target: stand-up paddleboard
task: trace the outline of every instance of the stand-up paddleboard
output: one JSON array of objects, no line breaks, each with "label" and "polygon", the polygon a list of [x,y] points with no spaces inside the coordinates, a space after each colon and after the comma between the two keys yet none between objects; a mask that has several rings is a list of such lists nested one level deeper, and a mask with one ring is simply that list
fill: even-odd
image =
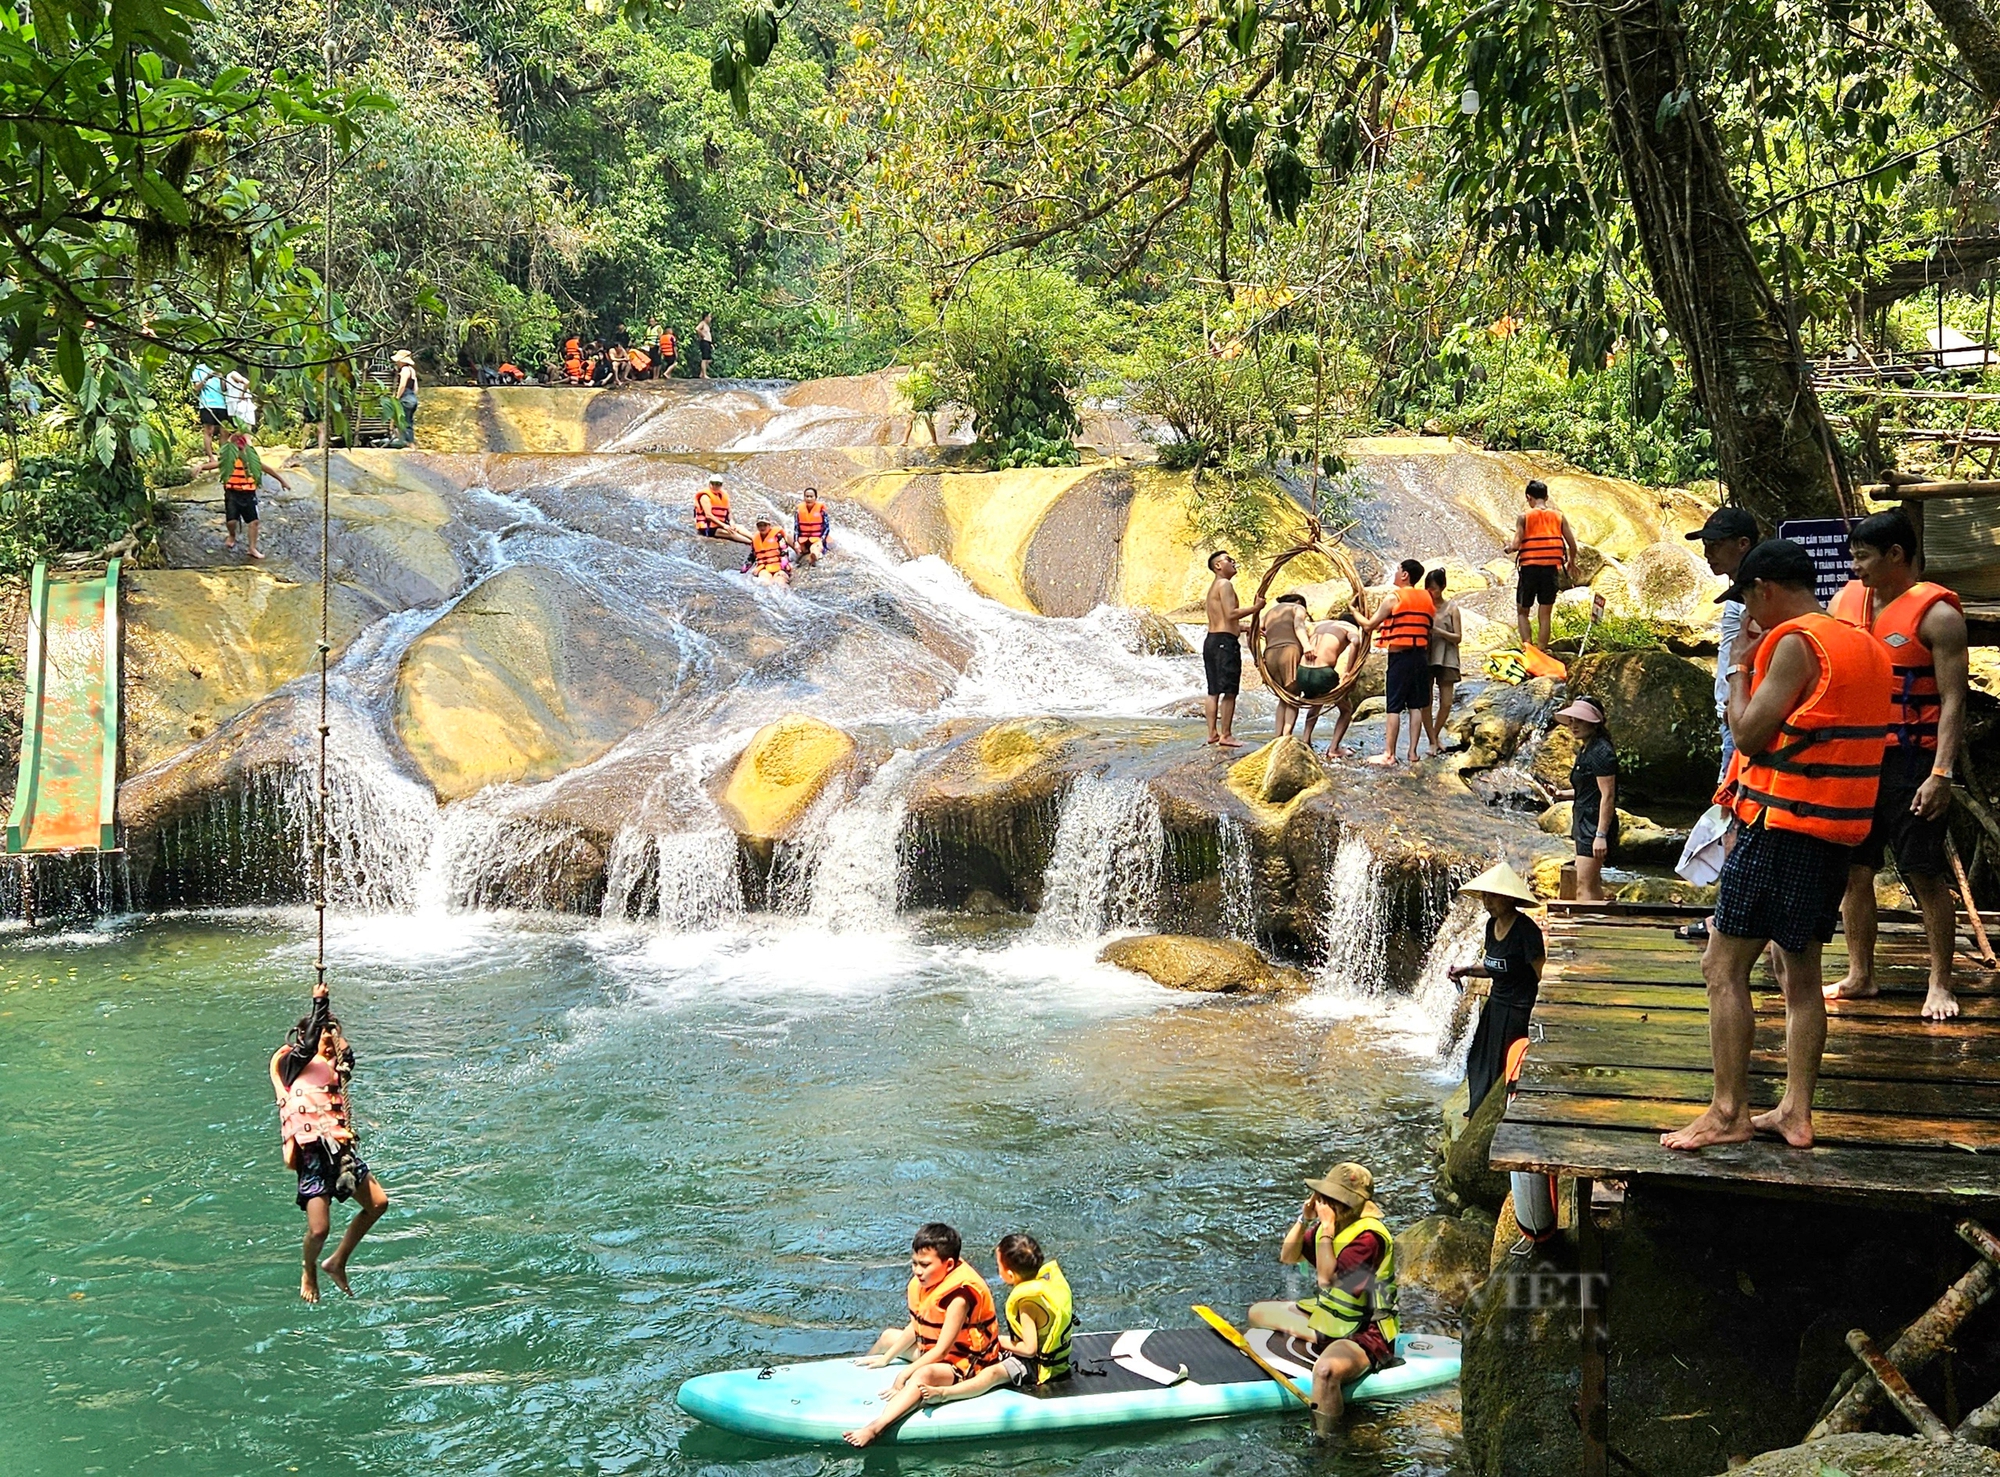
[{"label": "stand-up paddleboard", "polygon": [[[1299,1408],[1296,1399],[1217,1333],[1206,1328],[1080,1334],[1073,1339],[1072,1376],[1032,1394],[1004,1387],[967,1400],[922,1406],[880,1439],[911,1443],[1062,1433],[1151,1422],[1179,1422]],[[864,1368],[849,1358],[702,1375],[683,1383],[675,1397],[682,1410],[702,1421],[737,1433],[777,1441],[834,1443],[881,1412],[881,1393],[900,1367]],[[1346,1400],[1368,1402],[1410,1396],[1451,1384],[1460,1374],[1460,1346],[1456,1340],[1434,1335],[1405,1335],[1396,1342],[1402,1361],[1346,1387]],[[1272,1366],[1306,1387],[1314,1361],[1307,1341],[1263,1330],[1245,1330],[1249,1342]]]}]

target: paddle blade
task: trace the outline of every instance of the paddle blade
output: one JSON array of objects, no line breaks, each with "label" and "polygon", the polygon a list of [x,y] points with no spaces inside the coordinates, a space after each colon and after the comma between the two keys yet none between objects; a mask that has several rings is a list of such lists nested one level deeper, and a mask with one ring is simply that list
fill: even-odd
[{"label": "paddle blade", "polygon": [[1192,1311],[1214,1330],[1244,1354],[1268,1376],[1280,1384],[1304,1404],[1311,1406],[1311,1398],[1290,1379],[1259,1355],[1250,1345],[1245,1337],[1227,1320],[1205,1305],[1193,1305]]}]

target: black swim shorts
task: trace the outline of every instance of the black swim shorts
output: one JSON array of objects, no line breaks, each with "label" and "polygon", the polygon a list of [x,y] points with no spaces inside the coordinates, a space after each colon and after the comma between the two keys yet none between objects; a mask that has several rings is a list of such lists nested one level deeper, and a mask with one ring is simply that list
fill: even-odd
[{"label": "black swim shorts", "polygon": [[224,493],[224,516],[226,521],[258,522],[258,493],[254,491],[239,491],[226,489]]},{"label": "black swim shorts", "polygon": [[1208,695],[1218,697],[1239,695],[1242,672],[1242,657],[1239,639],[1236,635],[1224,632],[1209,632],[1202,648]]},{"label": "black swim shorts", "polygon": [[[330,1197],[344,1201],[349,1199],[369,1181],[370,1170],[349,1145],[336,1155],[329,1155],[321,1144],[301,1144],[298,1149],[298,1179],[296,1202],[303,1211],[311,1199]],[[353,1191],[345,1190],[337,1185],[343,1161],[353,1174]]]},{"label": "black swim shorts", "polygon": [[1422,647],[1392,649],[1388,654],[1386,712],[1397,713],[1428,707],[1431,693],[1431,678],[1426,649]]},{"label": "black swim shorts", "polygon": [[1889,851],[1893,851],[1899,871],[1908,876],[1944,877],[1950,870],[1946,848],[1949,809],[1932,821],[1921,818],[1911,808],[1915,795],[1928,775],[1935,754],[1930,750],[1916,750],[1913,758],[1894,748],[1885,755],[1870,834],[1853,852],[1852,863],[1879,872]]},{"label": "black swim shorts", "polygon": [[1714,919],[1716,931],[1738,939],[1769,939],[1788,952],[1802,952],[1811,941],[1829,942],[1838,924],[1852,848],[1797,831],[1770,829],[1761,824],[1739,828],[1737,839],[1721,870]]},{"label": "black swim shorts", "polygon": [[233,420],[226,409],[204,406],[198,408],[198,423],[205,427],[225,428],[233,425]]},{"label": "black swim shorts", "polygon": [[1521,566],[1517,575],[1516,608],[1524,610],[1536,605],[1552,606],[1556,601],[1558,590],[1558,567],[1549,565]]}]

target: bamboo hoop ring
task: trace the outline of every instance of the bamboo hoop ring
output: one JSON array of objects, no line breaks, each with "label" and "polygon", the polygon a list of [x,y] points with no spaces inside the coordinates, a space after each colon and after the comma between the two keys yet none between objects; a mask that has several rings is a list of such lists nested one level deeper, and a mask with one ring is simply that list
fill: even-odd
[{"label": "bamboo hoop ring", "polygon": [[[1343,703],[1360,678],[1371,647],[1371,633],[1364,628],[1360,631],[1358,653],[1347,676],[1325,695],[1309,698],[1276,682],[1266,664],[1262,631],[1263,610],[1254,615],[1247,633],[1253,660],[1266,685],[1289,707],[1314,710]],[[1262,602],[1279,571],[1293,559],[1309,553],[1319,553],[1334,565],[1335,574],[1349,584],[1351,593],[1346,608],[1358,616],[1357,625],[1364,623],[1369,615],[1364,583],[1350,556],[1340,544],[1324,542],[1317,524],[1311,526],[1306,541],[1273,560],[1259,584],[1255,600]]]}]

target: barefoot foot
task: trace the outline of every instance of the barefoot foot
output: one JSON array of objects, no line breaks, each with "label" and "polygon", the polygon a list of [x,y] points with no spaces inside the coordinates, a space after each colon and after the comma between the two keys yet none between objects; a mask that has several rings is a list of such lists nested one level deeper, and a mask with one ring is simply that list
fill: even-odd
[{"label": "barefoot foot", "polygon": [[1956,1017],[1959,1013],[1959,1005],[1952,991],[1947,987],[1931,984],[1921,1014],[1925,1020],[1942,1021]]},{"label": "barefoot foot", "polygon": [[1814,1136],[1810,1114],[1796,1115],[1786,1113],[1781,1107],[1754,1116],[1750,1122],[1755,1132],[1778,1134],[1788,1144],[1796,1148],[1809,1148],[1813,1146]]},{"label": "barefoot foot", "polygon": [[346,1275],[344,1263],[338,1263],[334,1258],[330,1257],[320,1263],[320,1268],[332,1279],[336,1286],[344,1295],[353,1296],[350,1284]]},{"label": "barefoot foot", "polygon": [[880,1434],[878,1428],[870,1425],[843,1433],[842,1439],[851,1446],[857,1448],[865,1448]]},{"label": "barefoot foot", "polygon": [[317,1277],[317,1270],[311,1262],[307,1262],[303,1269],[300,1290],[301,1299],[309,1304],[316,1304],[320,1299]]},{"label": "barefoot foot", "polygon": [[1372,766],[1381,767],[1394,767],[1398,762],[1394,755],[1376,755],[1368,758],[1365,762]]},{"label": "barefoot foot", "polygon": [[1879,988],[1873,980],[1858,980],[1851,973],[1836,982],[1822,987],[1823,997],[1828,1000],[1857,999],[1875,998],[1879,993]]},{"label": "barefoot foot", "polygon": [[1227,748],[1236,748],[1243,747],[1243,742],[1232,737],[1222,737],[1216,741],[1219,746]]},{"label": "barefoot foot", "polygon": [[1712,1145],[1749,1141],[1753,1132],[1748,1116],[1724,1117],[1712,1107],[1685,1128],[1660,1136],[1662,1145],[1672,1150],[1689,1151]]}]

